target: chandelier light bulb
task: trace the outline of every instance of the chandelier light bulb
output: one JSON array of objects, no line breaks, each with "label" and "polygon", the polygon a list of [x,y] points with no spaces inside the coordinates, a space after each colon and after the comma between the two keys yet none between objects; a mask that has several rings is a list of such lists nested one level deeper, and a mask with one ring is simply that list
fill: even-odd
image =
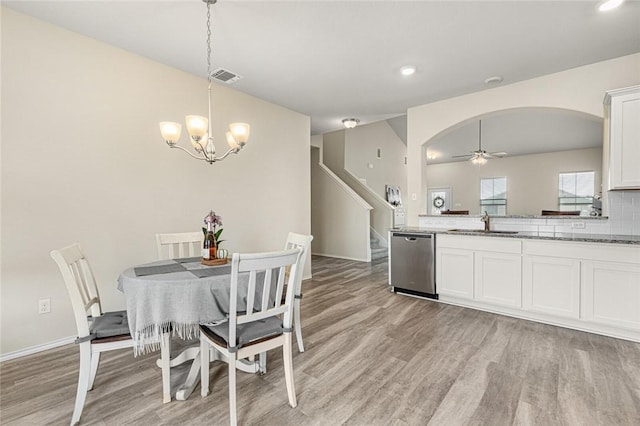
[{"label": "chandelier light bulb", "polygon": [[181,124],[174,122],[160,122],[160,128],[162,136],[166,143],[170,145],[174,145],[180,139],[182,127]]},{"label": "chandelier light bulb", "polygon": [[245,145],[249,137],[250,133],[250,128],[249,124],[245,123],[232,123],[229,127],[231,135],[236,142],[241,147]]}]

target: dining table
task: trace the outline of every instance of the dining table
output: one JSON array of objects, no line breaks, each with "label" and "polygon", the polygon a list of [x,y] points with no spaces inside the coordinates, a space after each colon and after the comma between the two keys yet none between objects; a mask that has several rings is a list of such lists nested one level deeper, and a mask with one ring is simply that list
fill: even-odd
[{"label": "dining table", "polygon": [[[130,330],[134,345],[134,356],[160,350],[169,356],[171,336],[176,336],[187,341],[199,337],[199,324],[215,324],[227,321],[231,279],[231,264],[212,266],[202,265],[200,257],[156,261],[126,269],[118,277],[118,289],[124,293]],[[169,369],[193,359],[185,382],[176,391],[176,400],[187,400],[200,380],[200,348],[198,344],[187,348],[172,359],[164,359],[164,355],[156,362],[159,367],[166,363],[168,373]],[[239,370],[250,373],[257,373],[260,369],[258,363],[252,360],[244,360],[236,365]],[[238,274],[238,294],[246,294],[249,280],[249,274]],[[210,361],[218,360],[226,361],[219,353],[213,350],[210,354]],[[165,387],[162,398],[165,403],[171,401],[169,390]],[[246,298],[238,298],[240,309],[246,309]]]}]

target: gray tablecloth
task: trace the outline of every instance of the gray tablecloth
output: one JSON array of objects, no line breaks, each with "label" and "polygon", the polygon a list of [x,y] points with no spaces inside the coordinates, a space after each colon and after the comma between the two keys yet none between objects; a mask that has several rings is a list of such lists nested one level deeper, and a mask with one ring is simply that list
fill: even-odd
[{"label": "gray tablecloth", "polygon": [[[125,294],[128,318],[131,334],[135,342],[134,352],[136,355],[159,349],[159,340],[162,333],[172,330],[173,334],[185,339],[198,337],[199,324],[222,322],[228,317],[231,265],[207,267],[197,262],[182,263],[174,260],[165,260],[139,266],[146,273],[150,272],[147,267],[161,265],[174,265],[178,263],[185,267],[184,271],[137,276],[134,267],[123,272],[118,279],[118,289]],[[238,305],[239,310],[246,310],[246,296],[249,274],[239,274]],[[264,275],[258,274],[256,287],[261,289]],[[275,295],[275,284],[271,286]],[[196,275],[205,275],[201,279]],[[262,297],[256,297],[257,302]]]}]

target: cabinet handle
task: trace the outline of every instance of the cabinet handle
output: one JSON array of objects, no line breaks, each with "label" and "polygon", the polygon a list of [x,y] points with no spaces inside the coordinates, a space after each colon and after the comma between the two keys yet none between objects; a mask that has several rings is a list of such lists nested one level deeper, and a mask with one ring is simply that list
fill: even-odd
[{"label": "cabinet handle", "polygon": [[415,241],[416,239],[416,237],[405,237],[405,241]]}]

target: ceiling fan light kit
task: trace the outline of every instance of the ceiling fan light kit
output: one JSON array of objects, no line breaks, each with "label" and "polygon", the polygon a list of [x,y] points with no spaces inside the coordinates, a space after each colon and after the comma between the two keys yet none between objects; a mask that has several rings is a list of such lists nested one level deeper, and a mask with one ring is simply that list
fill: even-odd
[{"label": "ceiling fan light kit", "polygon": [[454,156],[451,158],[456,158],[469,157],[468,159],[472,164],[477,165],[483,165],[487,163],[488,159],[497,158],[501,158],[508,154],[505,152],[501,152],[489,153],[483,149],[481,144],[482,140],[482,120],[479,120],[479,128],[478,145],[478,149],[472,152],[471,154]]}]

